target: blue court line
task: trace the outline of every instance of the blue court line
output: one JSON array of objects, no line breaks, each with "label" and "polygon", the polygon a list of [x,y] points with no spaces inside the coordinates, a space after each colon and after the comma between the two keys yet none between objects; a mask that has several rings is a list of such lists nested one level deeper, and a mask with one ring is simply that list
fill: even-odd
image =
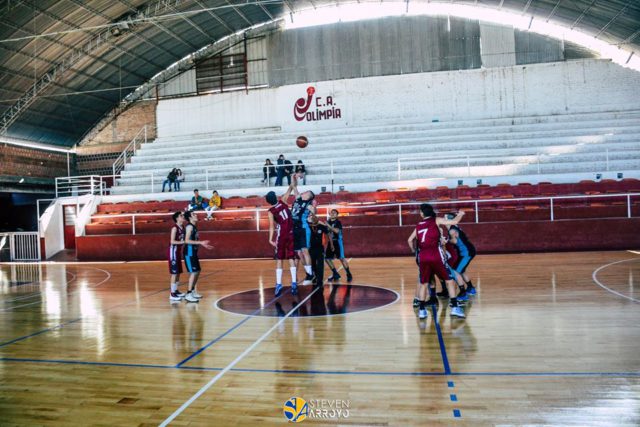
[{"label": "blue court line", "polygon": [[446,348],[439,323],[437,319],[437,312],[435,306],[432,306],[433,319],[435,323],[441,354],[442,359],[444,368],[444,374],[451,374],[451,370],[446,352]]},{"label": "blue court line", "polygon": [[450,399],[452,402],[456,402],[457,400],[457,396],[454,394],[450,394]]},{"label": "blue court line", "polygon": [[219,341],[239,327],[253,317],[259,312],[265,308],[269,306],[279,299],[279,298],[285,294],[283,293],[279,296],[274,298],[262,307],[257,309],[242,320],[217,337],[195,352],[177,364],[176,367],[179,368],[186,363],[192,359],[196,357],[204,351],[209,347]]},{"label": "blue court line", "polygon": [[454,409],[453,412],[453,416],[457,418],[460,418],[461,416],[460,410],[456,409]]},{"label": "blue court line", "polygon": [[[0,348],[4,347],[17,342],[55,330],[63,328],[63,327],[83,320],[84,318],[80,317],[75,319],[62,323],[53,327],[48,328],[20,337],[14,339],[6,342],[0,343]],[[137,300],[136,300],[116,305],[103,310],[103,312],[109,311],[116,308],[124,306],[133,304],[137,302]],[[161,292],[165,292],[170,289],[167,288],[145,295],[139,299],[143,299]]]},{"label": "blue court line", "polygon": [[147,368],[173,369],[176,367],[169,365],[140,364],[117,363],[113,362],[103,362],[81,361],[68,360],[46,359],[30,359],[22,358],[2,357],[0,361],[17,362],[47,363],[52,364],[59,364],[82,365],[124,367]]},{"label": "blue court line", "polygon": [[[230,370],[235,372],[256,373],[275,373],[290,374],[323,375],[390,376],[429,376],[440,377],[448,375],[442,372],[410,372],[354,371],[305,370],[282,370],[266,369],[234,368]],[[46,359],[36,359],[9,357],[0,357],[0,361],[13,362],[63,364],[83,365],[144,368],[152,368],[201,371],[220,371],[224,368],[210,367],[199,367],[183,366],[179,368],[173,365],[137,364],[109,362],[78,361],[70,360]],[[521,373],[507,372],[460,372],[449,374],[453,376],[539,376],[560,377],[567,376],[600,377],[640,377],[640,372],[525,372]]]}]

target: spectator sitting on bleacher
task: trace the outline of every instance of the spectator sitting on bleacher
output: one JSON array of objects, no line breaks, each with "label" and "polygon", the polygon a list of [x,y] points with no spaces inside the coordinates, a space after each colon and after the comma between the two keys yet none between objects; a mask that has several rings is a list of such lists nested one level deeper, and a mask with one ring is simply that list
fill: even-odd
[{"label": "spectator sitting on bleacher", "polygon": [[169,184],[169,192],[171,192],[171,186],[176,182],[177,176],[176,171],[178,170],[175,168],[171,170],[171,171],[168,175],[166,180],[163,182],[162,191],[164,193],[166,184]]},{"label": "spectator sitting on bleacher", "polygon": [[213,219],[211,217],[214,211],[219,209],[221,206],[221,198],[218,194],[218,192],[214,190],[210,199],[208,205],[205,209],[207,213],[207,216],[205,220],[209,221],[209,220]]},{"label": "spectator sitting on bleacher", "polygon": [[198,188],[194,190],[194,195],[191,200],[190,204],[188,205],[187,210],[192,211],[198,210],[202,210],[206,209],[207,205],[207,201],[201,196],[199,194]]},{"label": "spectator sitting on bleacher", "polygon": [[270,186],[270,179],[276,175],[276,171],[275,166],[271,161],[270,159],[266,159],[265,163],[263,167],[263,179],[261,182],[265,183],[266,181],[266,186]]},{"label": "spectator sitting on bleacher", "polygon": [[185,180],[185,176],[181,170],[182,169],[176,169],[176,178],[174,182],[174,191],[180,191],[180,186]]}]

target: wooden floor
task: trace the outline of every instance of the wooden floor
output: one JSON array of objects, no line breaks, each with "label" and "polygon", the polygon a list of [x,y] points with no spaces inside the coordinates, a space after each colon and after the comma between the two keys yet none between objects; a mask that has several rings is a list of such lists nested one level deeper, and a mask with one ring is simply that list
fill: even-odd
[{"label": "wooden floor", "polygon": [[[0,425],[116,425],[121,426],[158,425],[176,413],[170,425],[223,426],[284,425],[283,404],[292,397],[299,397],[332,415],[336,399],[348,418],[308,419],[303,423],[318,425],[590,425],[640,426],[640,289],[640,255],[632,251],[478,256],[469,271],[480,292],[467,305],[467,320],[452,319],[442,305],[424,321],[419,321],[411,304],[418,272],[412,258],[352,259],[354,284],[386,288],[398,292],[399,300],[381,308],[341,315],[308,317],[293,315],[291,303],[285,304],[280,317],[236,314],[216,308],[217,299],[239,292],[262,288],[263,305],[273,304],[273,261],[204,261],[200,290],[205,298],[198,304],[169,304],[167,263],[0,265]],[[179,409],[209,383],[200,397]],[[296,302],[301,302],[311,289],[305,288]]]}]

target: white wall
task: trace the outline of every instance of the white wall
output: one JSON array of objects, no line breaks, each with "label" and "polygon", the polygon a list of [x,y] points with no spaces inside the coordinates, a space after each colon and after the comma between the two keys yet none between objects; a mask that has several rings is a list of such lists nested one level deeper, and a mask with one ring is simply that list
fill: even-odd
[{"label": "white wall", "polygon": [[48,259],[60,251],[64,249],[64,238],[63,215],[62,205],[59,200],[57,200],[47,208],[39,220],[40,221],[39,228],[41,237],[44,237],[45,241],[45,258]]},{"label": "white wall", "polygon": [[[284,131],[300,131],[372,124],[429,121],[437,119],[443,121],[640,109],[640,73],[619,66],[603,60],[580,60],[575,61],[484,69],[374,77],[293,85],[276,88],[193,97],[160,101],[157,110],[158,137],[280,126]],[[294,103],[301,97],[305,98],[308,86],[315,86],[315,97],[332,97],[340,110],[343,118],[311,122],[294,120]]]}]

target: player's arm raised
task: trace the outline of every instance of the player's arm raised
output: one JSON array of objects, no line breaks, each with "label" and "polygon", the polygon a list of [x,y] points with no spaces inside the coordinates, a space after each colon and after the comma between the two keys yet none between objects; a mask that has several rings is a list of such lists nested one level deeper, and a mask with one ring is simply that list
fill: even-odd
[{"label": "player's arm raised", "polygon": [[416,230],[414,230],[410,236],[407,241],[409,246],[412,253],[415,252]]},{"label": "player's arm raised", "polygon": [[436,223],[439,225],[446,225],[444,226],[451,225],[457,225],[461,220],[465,213],[465,212],[461,210],[457,213],[456,217],[452,219],[448,219],[439,217],[436,218]]},{"label": "player's arm raised", "polygon": [[281,196],[281,200],[285,203],[288,204],[288,200],[290,196],[294,190],[295,188],[295,194],[297,197],[297,191],[295,175],[292,179],[292,183],[289,186],[285,193]]},{"label": "player's arm raised", "polygon": [[276,247],[276,243],[273,239],[275,230],[275,221],[272,213],[268,211],[269,223],[269,242],[272,246]]}]

